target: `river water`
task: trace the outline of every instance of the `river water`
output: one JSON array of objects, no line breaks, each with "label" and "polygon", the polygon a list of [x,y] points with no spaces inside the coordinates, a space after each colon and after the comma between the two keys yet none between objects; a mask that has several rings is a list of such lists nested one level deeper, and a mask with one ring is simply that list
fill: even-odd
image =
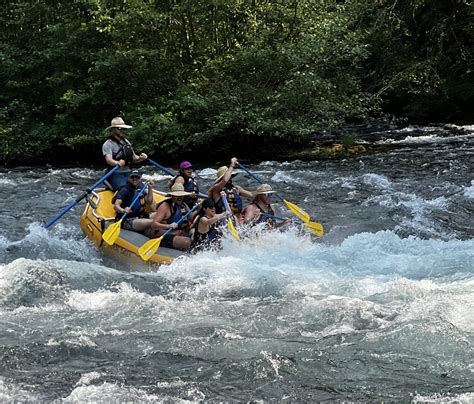
[{"label": "river water", "polygon": [[[264,161],[247,167],[311,214],[313,219],[325,225],[326,235],[320,240],[293,226],[285,232],[253,234],[240,243],[226,235],[223,251],[201,253],[148,272],[104,255],[83,238],[78,224],[82,203],[47,231],[40,227],[104,174],[99,168],[21,168],[0,170],[0,401],[127,401],[134,402],[259,401],[437,401],[474,402],[474,234],[472,217],[474,202],[474,127],[437,127],[413,127],[362,136],[366,143],[390,146],[388,151],[339,161],[289,162]],[[216,167],[199,167],[202,186],[211,183]],[[167,178],[150,167],[144,170],[156,180],[156,188],[163,189]],[[257,185],[241,173],[234,182],[252,189]]]}]

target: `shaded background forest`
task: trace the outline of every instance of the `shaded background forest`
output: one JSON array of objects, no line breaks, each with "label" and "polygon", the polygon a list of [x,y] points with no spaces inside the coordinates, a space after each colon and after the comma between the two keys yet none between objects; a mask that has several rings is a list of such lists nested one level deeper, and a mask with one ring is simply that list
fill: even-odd
[{"label": "shaded background forest", "polygon": [[132,0],[34,1],[12,0],[3,5],[0,14],[0,160],[5,164],[37,163],[67,159],[88,162],[101,157],[100,146],[107,136],[104,131],[113,116],[120,115],[135,128],[128,134],[136,149],[167,158],[190,155],[200,160],[232,151],[244,152],[302,146],[323,131],[339,131],[347,125],[401,121],[415,123],[440,122],[472,123],[474,119],[474,14],[471,2],[466,0],[338,0]]}]

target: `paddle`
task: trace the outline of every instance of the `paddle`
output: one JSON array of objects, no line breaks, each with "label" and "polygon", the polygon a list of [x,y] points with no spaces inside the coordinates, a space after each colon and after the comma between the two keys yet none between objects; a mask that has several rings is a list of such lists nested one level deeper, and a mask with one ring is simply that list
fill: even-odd
[{"label": "paddle", "polygon": [[[290,211],[300,218],[306,225],[314,230],[313,232],[320,237],[322,237],[324,233],[323,226],[316,222],[311,221],[311,216],[297,205],[293,203],[288,201],[284,198],[278,194],[275,194],[280,200],[286,204]],[[264,184],[260,179],[244,166],[238,162],[236,163],[254,179],[261,184]]]},{"label": "paddle", "polygon": [[[164,237],[168,235],[174,229],[170,227],[163,235],[158,238],[151,239],[144,243],[138,250],[139,255],[144,261],[148,261],[155,253],[158,249]],[[200,206],[199,202],[180,219],[175,223],[179,224],[188,216]]]},{"label": "paddle", "polygon": [[[102,237],[105,242],[110,245],[114,244],[120,233],[121,228],[121,224],[123,220],[128,214],[126,211],[122,216],[120,220],[114,223],[107,228],[103,234]],[[147,184],[144,184],[139,193],[135,197],[129,206],[132,207],[141,196],[144,192],[147,187]]]},{"label": "paddle", "polygon": [[176,174],[170,170],[162,166],[156,162],[149,158],[148,159],[149,163],[150,163],[157,168],[161,170],[167,174],[173,177],[177,175]]},{"label": "paddle", "polygon": [[[174,172],[162,166],[156,162],[150,159],[148,159],[149,163],[157,168],[161,170],[165,173],[173,177],[177,176],[176,175]],[[208,197],[207,195],[202,193],[198,193],[198,196],[202,198],[206,198]]]},{"label": "paddle", "polygon": [[[240,237],[235,228],[232,220],[230,216],[227,221],[227,225],[231,233],[234,237],[236,240],[240,241]],[[231,212],[227,199],[225,195],[224,194],[221,198],[227,212]]]},{"label": "paddle", "polygon": [[112,175],[113,173],[119,169],[119,165],[113,168],[94,184],[91,187],[87,188],[85,192],[75,199],[76,200],[69,205],[65,209],[43,226],[43,227],[47,229],[51,226],[70,210],[78,203],[83,199],[89,194],[104,181]]},{"label": "paddle", "polygon": [[[293,222],[297,224],[302,224],[306,226],[314,235],[321,237],[319,227],[312,224],[315,222],[310,222],[306,223],[301,221],[295,220],[291,222]],[[288,220],[285,218],[266,213],[262,213],[262,215],[270,218],[283,221]],[[318,223],[315,224],[318,225]]]}]

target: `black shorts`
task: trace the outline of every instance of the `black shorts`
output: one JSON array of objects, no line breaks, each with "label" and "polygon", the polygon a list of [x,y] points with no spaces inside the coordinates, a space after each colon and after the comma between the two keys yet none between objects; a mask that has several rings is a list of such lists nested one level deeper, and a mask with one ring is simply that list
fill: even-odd
[{"label": "black shorts", "polygon": [[176,236],[174,235],[166,235],[162,240],[160,244],[161,247],[170,248],[174,248],[173,245],[173,241]]},{"label": "black shorts", "polygon": [[133,222],[135,218],[134,217],[130,218],[129,219],[128,217],[123,220],[122,219],[121,228],[122,228],[126,230],[130,230],[133,231]]}]

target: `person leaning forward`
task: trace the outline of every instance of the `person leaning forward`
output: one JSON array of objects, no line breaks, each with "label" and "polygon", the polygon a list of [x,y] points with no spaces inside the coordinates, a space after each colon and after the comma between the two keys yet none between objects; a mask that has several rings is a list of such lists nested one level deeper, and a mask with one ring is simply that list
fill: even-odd
[{"label": "person leaning forward", "polygon": [[243,206],[242,196],[250,199],[254,196],[253,192],[247,190],[240,186],[233,184],[232,179],[237,173],[232,172],[238,160],[235,157],[231,159],[231,163],[229,167],[225,166],[220,167],[217,171],[215,183],[208,191],[208,196],[213,200],[216,205],[216,212],[221,213],[225,211],[220,192],[224,190],[231,210],[238,223],[242,223],[244,218],[242,214]]},{"label": "person leaning forward", "polygon": [[162,247],[173,248],[186,251],[190,249],[191,241],[189,234],[182,229],[186,224],[182,222],[179,226],[177,223],[183,216],[183,212],[189,211],[189,207],[183,202],[184,198],[192,194],[184,190],[183,184],[177,184],[173,185],[167,195],[167,199],[158,204],[156,211],[154,215],[150,230],[145,233],[151,238],[161,237],[168,229],[174,229],[163,238],[161,245]]},{"label": "person leaning forward", "polygon": [[126,184],[129,172],[131,171],[130,164],[142,162],[148,158],[148,157],[144,152],[139,155],[135,154],[131,144],[125,137],[125,131],[133,127],[125,124],[124,120],[120,117],[112,118],[111,125],[105,129],[109,131],[109,137],[102,147],[102,152],[106,162],[109,166],[109,170],[113,167],[117,165],[121,167],[108,179],[108,182],[114,191],[120,188]]},{"label": "person leaning forward", "polygon": [[153,181],[149,179],[147,189],[145,189],[143,199],[138,199],[132,206],[131,204],[137,194],[139,193],[142,186],[141,181],[141,174],[136,171],[132,171],[128,176],[128,181],[117,193],[113,199],[114,207],[116,214],[116,221],[121,219],[124,213],[128,213],[126,217],[122,222],[121,227],[126,230],[131,230],[141,232],[151,227],[152,219],[149,218],[149,215],[146,211],[147,206],[150,211],[155,211],[155,205],[153,197]]}]

